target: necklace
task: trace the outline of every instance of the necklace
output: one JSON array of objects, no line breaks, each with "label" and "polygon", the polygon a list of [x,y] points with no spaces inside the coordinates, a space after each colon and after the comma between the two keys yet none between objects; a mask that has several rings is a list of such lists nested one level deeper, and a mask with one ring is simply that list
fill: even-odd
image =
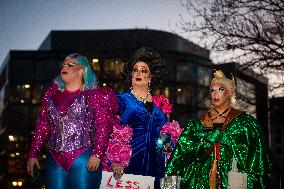
[{"label": "necklace", "polygon": [[212,119],[211,120],[213,121],[218,118],[225,118],[227,117],[223,115],[225,114],[232,108],[230,107],[228,108],[224,111],[222,113],[218,112],[214,107],[214,111],[219,114],[219,115]]},{"label": "necklace", "polygon": [[131,89],[131,93],[140,101],[145,104],[146,104],[148,97],[151,95],[149,91],[148,92],[146,96],[147,97],[140,96],[136,93],[132,90],[134,89]]}]

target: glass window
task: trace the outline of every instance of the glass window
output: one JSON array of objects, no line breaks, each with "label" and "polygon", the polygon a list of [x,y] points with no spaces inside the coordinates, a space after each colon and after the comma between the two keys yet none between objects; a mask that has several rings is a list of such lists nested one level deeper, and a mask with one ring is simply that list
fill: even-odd
[{"label": "glass window", "polygon": [[255,117],[256,117],[256,102],[255,87],[254,85],[239,78],[236,78],[237,92],[237,101],[239,105],[241,110],[245,111],[251,114]]},{"label": "glass window", "polygon": [[92,68],[94,72],[100,72],[100,59],[98,58],[93,58],[93,60],[92,58],[90,62],[91,68]]},{"label": "glass window", "polygon": [[276,154],[283,154],[283,149],[279,147],[277,148],[276,148],[275,152],[276,150]]},{"label": "glass window", "polygon": [[197,102],[199,107],[207,108],[211,105],[211,101],[209,91],[209,87],[208,89],[206,88],[202,88],[200,87],[195,89],[198,91],[197,94],[197,98],[198,102]]},{"label": "glass window", "polygon": [[165,87],[163,93],[166,98],[170,98],[170,92],[169,87]]},{"label": "glass window", "polygon": [[196,81],[197,75],[196,65],[190,64],[192,63],[186,63],[180,62],[178,63],[177,64],[177,81],[189,81],[193,82]]},{"label": "glass window", "polygon": [[175,63],[174,61],[166,60],[165,59],[167,73],[166,78],[167,81],[175,81],[176,79],[175,67]]},{"label": "glass window", "polygon": [[282,143],[282,137],[283,136],[279,135],[275,137],[275,143]]},{"label": "glass window", "polygon": [[43,96],[49,85],[38,84],[34,84],[36,85],[33,85],[32,90],[32,104],[40,104]]},{"label": "glass window", "polygon": [[112,79],[122,79],[122,76],[124,63],[121,59],[105,59],[104,62],[104,74],[105,74],[107,78]]},{"label": "glass window", "polygon": [[12,85],[10,88],[8,96],[8,101],[11,103],[19,103],[23,104],[25,103],[40,104],[44,93],[47,89],[48,86],[50,86],[50,84],[36,84],[32,85],[27,83],[28,84],[18,85]]},{"label": "glass window", "polygon": [[56,76],[54,76],[55,74],[57,63],[56,61],[48,59],[44,59],[42,60],[36,60],[35,63],[35,80],[51,80]]},{"label": "glass window", "polygon": [[34,67],[33,69],[33,64],[32,60],[26,59],[22,59],[18,60],[14,60],[10,65],[11,67],[10,72],[11,70],[11,75],[10,77],[12,82],[14,81],[18,81],[23,82],[32,81],[33,79],[33,73]]},{"label": "glass window", "polygon": [[27,83],[28,84],[19,85],[15,85],[11,86],[9,97],[8,101],[12,103],[28,103],[30,102],[31,92],[31,85]]},{"label": "glass window", "polygon": [[26,173],[25,170],[26,164],[24,160],[24,158],[18,158],[16,154],[15,153],[11,153],[10,156],[11,158],[8,159],[8,173],[20,174],[24,174]]},{"label": "glass window", "polygon": [[198,84],[206,86],[209,86],[210,84],[210,78],[212,74],[212,73],[211,69],[205,67],[199,66],[197,71],[198,73]]},{"label": "glass window", "polygon": [[9,126],[9,128],[17,130],[27,130],[25,129],[32,125],[34,126],[34,124],[30,118],[31,114],[30,110],[31,110],[30,106],[25,104],[11,104],[5,108],[7,109],[5,110],[7,115],[6,118],[7,119],[6,121]]},{"label": "glass window", "polygon": [[282,128],[275,124],[274,123],[272,129],[275,131],[273,132],[277,134],[278,133],[282,133]]},{"label": "glass window", "polygon": [[196,90],[195,91],[194,86],[190,85],[185,85],[187,86],[178,85],[180,86],[177,86],[176,92],[177,100],[177,104],[188,104],[195,105],[197,101]]}]

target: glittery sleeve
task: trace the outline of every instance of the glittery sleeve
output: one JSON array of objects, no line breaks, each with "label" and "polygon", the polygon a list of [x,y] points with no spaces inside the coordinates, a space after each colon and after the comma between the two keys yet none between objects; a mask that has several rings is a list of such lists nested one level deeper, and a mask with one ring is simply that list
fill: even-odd
[{"label": "glittery sleeve", "polygon": [[207,156],[206,150],[210,148],[211,145],[209,141],[206,140],[206,136],[202,129],[201,129],[200,125],[198,121],[193,119],[194,120],[190,120],[187,126],[181,134],[179,138],[178,142],[168,162],[167,163],[166,174],[170,175],[172,174],[183,175],[183,168],[188,165],[197,160],[204,159],[202,158],[207,158],[208,154]]},{"label": "glittery sleeve", "polygon": [[94,142],[94,148],[92,154],[92,155],[102,159],[103,156],[107,147],[107,144],[113,127],[115,114],[116,114],[118,110],[118,106],[117,101],[115,94],[110,88],[105,87],[93,90],[88,93],[88,98],[90,103],[93,108],[94,112],[94,117],[93,126],[95,131]]},{"label": "glittery sleeve", "polygon": [[42,102],[41,110],[40,110],[36,124],[35,130],[32,141],[29,153],[28,154],[28,158],[36,158],[40,152],[44,145],[47,141],[49,137],[50,133],[50,129],[47,117],[47,99],[53,94],[57,91],[57,87],[58,86],[54,85],[50,87],[44,95]]},{"label": "glittery sleeve", "polygon": [[212,131],[208,132],[204,130],[203,126],[199,120],[191,120],[188,125],[180,136],[179,140],[167,164],[166,173],[167,175],[175,174],[182,175],[181,188],[186,188],[193,185],[197,188],[209,188],[208,177],[212,166],[212,162],[214,158],[214,150],[210,150],[212,143],[221,142],[220,158],[218,162],[218,170],[221,176],[221,180],[222,188],[227,188],[228,182],[228,173],[232,168],[232,161],[233,155],[236,160],[239,172],[247,174],[247,188],[268,188],[271,176],[275,167],[275,164],[265,138],[256,120],[252,116],[245,114],[240,114],[229,122],[224,133]]},{"label": "glittery sleeve", "polygon": [[230,145],[238,164],[238,169],[242,172],[246,172],[248,176],[248,188],[258,188],[256,183],[258,183],[259,188],[264,188],[269,185],[269,181],[273,170],[274,170],[275,166],[273,158],[267,142],[261,129],[254,117],[244,114],[239,116],[231,122],[231,128],[234,128],[228,137],[227,141]]}]

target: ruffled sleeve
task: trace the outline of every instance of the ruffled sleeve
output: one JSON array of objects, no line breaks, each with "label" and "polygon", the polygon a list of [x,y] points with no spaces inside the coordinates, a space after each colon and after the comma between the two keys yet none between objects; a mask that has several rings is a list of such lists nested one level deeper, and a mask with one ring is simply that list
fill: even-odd
[{"label": "ruffled sleeve", "polygon": [[104,87],[102,88],[96,89],[88,92],[88,96],[89,102],[94,111],[93,129],[95,130],[94,143],[94,148],[92,154],[92,155],[102,159],[107,147],[107,145],[113,126],[115,118],[115,114],[116,114],[118,110],[118,106],[117,101],[115,94],[110,88]]},{"label": "ruffled sleeve", "polygon": [[199,121],[200,120],[196,120],[192,119],[194,120],[190,120],[187,126],[180,136],[177,144],[167,164],[166,173],[168,175],[181,175],[185,174],[183,172],[184,168],[195,161],[201,161],[205,158],[206,159],[208,158],[208,154],[205,152],[211,147],[211,143],[208,139],[206,133],[204,133],[201,124]]},{"label": "ruffled sleeve", "polygon": [[49,98],[57,91],[58,87],[55,85],[54,85],[50,87],[44,95],[44,96],[42,100],[42,104],[36,124],[35,130],[32,141],[29,153],[28,154],[28,158],[36,158],[40,152],[40,151],[48,140],[50,135],[50,129],[47,116],[47,108],[48,98]]},{"label": "ruffled sleeve", "polygon": [[275,165],[267,142],[260,127],[254,117],[244,114],[239,116],[231,122],[231,133],[228,137],[227,143],[230,143],[233,152],[238,164],[238,168],[240,172],[246,172],[248,176],[248,188],[252,188],[256,187],[263,188],[269,186],[270,178]]},{"label": "ruffled sleeve", "polygon": [[[195,179],[199,180],[198,186],[208,185],[208,175],[212,165],[213,153],[212,145],[217,142],[221,143],[220,161],[218,167],[221,177],[223,186],[227,187],[228,172],[232,169],[230,168],[233,154],[237,162],[239,172],[247,173],[248,183],[248,188],[265,188],[270,185],[270,180],[273,169],[275,168],[271,153],[264,136],[257,122],[252,116],[245,114],[241,114],[231,120],[224,132],[214,128],[211,132],[205,132],[202,123],[198,120],[191,120],[188,125],[182,133],[167,165],[166,174],[171,175],[182,175],[182,183],[186,186],[194,183]],[[196,170],[201,170],[197,174]]]}]

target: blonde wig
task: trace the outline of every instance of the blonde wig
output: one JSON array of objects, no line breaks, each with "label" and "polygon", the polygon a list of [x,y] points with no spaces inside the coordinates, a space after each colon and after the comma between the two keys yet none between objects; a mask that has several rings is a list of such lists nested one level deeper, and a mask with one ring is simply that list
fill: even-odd
[{"label": "blonde wig", "polygon": [[236,108],[238,108],[238,105],[236,99],[236,87],[234,78],[232,79],[227,78],[221,70],[216,70],[214,74],[214,77],[211,82],[211,86],[215,83],[222,84],[229,92],[230,98],[230,102],[231,107]]}]

